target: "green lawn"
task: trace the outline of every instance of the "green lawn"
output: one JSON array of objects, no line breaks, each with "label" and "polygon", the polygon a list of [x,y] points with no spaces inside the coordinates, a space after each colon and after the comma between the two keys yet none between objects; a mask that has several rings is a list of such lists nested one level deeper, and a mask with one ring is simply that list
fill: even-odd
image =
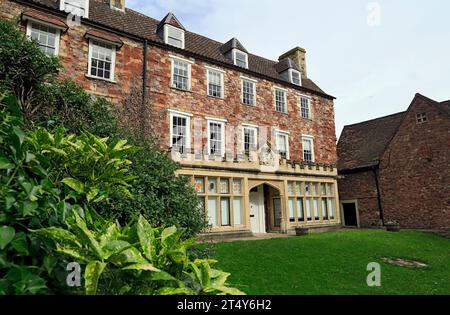
[{"label": "green lawn", "polygon": [[[432,294],[450,294],[450,240],[445,238],[426,233],[407,231],[395,233],[378,230],[356,230],[256,241],[241,241],[213,244],[213,257],[220,262],[215,266],[231,273],[230,281],[248,294],[264,295],[269,294]],[[418,260],[430,265],[423,269],[415,269],[391,265],[380,260],[385,256]],[[381,266],[381,287],[368,287],[366,283],[368,273],[366,269],[368,262],[378,262]]]}]

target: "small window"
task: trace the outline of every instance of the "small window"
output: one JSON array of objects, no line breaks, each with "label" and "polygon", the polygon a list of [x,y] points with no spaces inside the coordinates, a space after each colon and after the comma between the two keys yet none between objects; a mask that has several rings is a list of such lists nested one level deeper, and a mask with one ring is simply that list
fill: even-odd
[{"label": "small window", "polygon": [[172,150],[176,152],[183,153],[181,154],[187,153],[187,150],[190,146],[190,117],[173,113],[172,112],[170,116],[171,122],[171,128],[170,132],[171,144]]},{"label": "small window", "polygon": [[236,50],[233,50],[234,59],[233,57],[234,63],[235,65],[244,68],[248,68],[248,55],[245,53],[235,49]]},{"label": "small window", "polygon": [[59,48],[60,32],[59,30],[48,26],[30,21],[27,26],[27,34],[31,39],[36,41],[39,45],[40,49],[46,54],[50,56],[57,56],[59,52]]},{"label": "small window", "polygon": [[252,81],[244,79],[242,81],[242,101],[244,104],[254,106],[256,103],[256,83]]},{"label": "small window", "polygon": [[287,133],[281,132],[276,132],[276,145],[278,153],[279,154],[281,158],[289,160],[289,137]]},{"label": "small window", "polygon": [[93,77],[106,80],[113,81],[114,79],[115,57],[115,46],[95,40],[91,40],[89,48],[89,70],[88,74]]},{"label": "small window", "polygon": [[208,96],[223,98],[224,96],[224,75],[222,72],[211,69],[207,69],[207,76],[208,92]]},{"label": "small window", "polygon": [[424,123],[428,121],[428,119],[426,113],[418,113],[416,116],[416,120],[418,124]]},{"label": "small window", "polygon": [[313,163],[314,161],[314,149],[313,138],[311,137],[304,137],[306,136],[302,137],[303,153],[303,160],[307,163]]},{"label": "small window", "polygon": [[301,107],[301,117],[307,119],[311,119],[311,99],[307,97],[303,97],[303,95],[300,99]]},{"label": "small window", "polygon": [[252,151],[253,152],[257,150],[257,128],[253,127],[243,127],[243,138],[244,152],[248,157]]},{"label": "small window", "polygon": [[172,87],[183,90],[189,91],[191,88],[191,63],[189,62],[178,59],[173,58],[172,61]]},{"label": "small window", "polygon": [[165,43],[179,48],[184,49],[184,31],[181,29],[174,27],[170,25],[166,24],[164,27],[165,35]]},{"label": "small window", "polygon": [[275,109],[277,112],[286,113],[287,113],[287,92],[284,90],[283,90],[276,88],[275,91]]},{"label": "small window", "polygon": [[290,82],[296,85],[301,85],[301,77],[300,72],[299,72],[295,70],[291,69],[290,72]]},{"label": "small window", "polygon": [[209,140],[208,138],[209,148],[209,154],[212,155],[220,156],[224,156],[225,144],[225,125],[223,122],[213,121],[209,121],[208,124],[208,134]]},{"label": "small window", "polygon": [[74,15],[83,17],[88,18],[89,0],[61,0],[60,3],[60,10],[70,13]]}]

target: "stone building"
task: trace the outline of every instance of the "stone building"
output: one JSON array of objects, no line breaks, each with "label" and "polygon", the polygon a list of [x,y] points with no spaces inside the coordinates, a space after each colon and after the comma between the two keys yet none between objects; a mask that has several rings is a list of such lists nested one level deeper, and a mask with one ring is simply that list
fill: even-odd
[{"label": "stone building", "polygon": [[224,44],[186,30],[172,12],[159,21],[125,7],[125,0],[0,0],[0,17],[5,18],[20,17],[20,24],[31,38],[37,40],[46,53],[59,56],[64,68],[61,72],[61,78],[71,78],[83,86],[90,94],[106,97],[124,112],[135,116],[130,122],[143,130],[156,130],[161,147],[182,165],[177,175],[189,177],[198,193],[212,228],[212,232],[241,234],[275,232],[288,233],[296,227],[327,228],[341,225],[337,192],[336,145],[333,97],[323,91],[308,77],[304,49],[297,47],[284,54],[275,62],[251,53],[234,37]]},{"label": "stone building", "polygon": [[406,228],[441,229],[450,228],[450,101],[437,102],[417,93],[409,108],[404,112],[352,125],[345,126],[338,143],[338,152],[339,194],[343,213],[342,220],[344,225],[365,227],[381,225],[390,221],[395,221]]}]

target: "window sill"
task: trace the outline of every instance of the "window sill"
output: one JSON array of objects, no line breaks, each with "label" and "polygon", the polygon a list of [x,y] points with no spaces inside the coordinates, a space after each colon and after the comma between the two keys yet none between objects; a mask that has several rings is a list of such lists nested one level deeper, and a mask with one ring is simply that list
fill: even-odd
[{"label": "window sill", "polygon": [[276,111],[275,109],[275,113],[283,114],[288,115],[289,113],[288,112],[284,112]]},{"label": "window sill", "polygon": [[312,118],[308,118],[301,116],[301,118],[305,120],[313,122],[312,121],[314,120]]},{"label": "window sill", "polygon": [[220,97],[209,95],[207,93],[207,97],[220,100],[225,100],[225,98],[224,97]]},{"label": "window sill", "polygon": [[190,89],[184,89],[178,88],[174,86],[170,86],[170,88],[177,91],[186,92],[192,93],[192,90]]},{"label": "window sill", "polygon": [[257,107],[256,104],[248,104],[241,102],[241,104],[249,107]]},{"label": "window sill", "polygon": [[93,76],[89,74],[85,74],[85,77],[90,79],[99,80],[115,84],[117,84],[117,81],[109,79],[107,79],[99,77]]}]

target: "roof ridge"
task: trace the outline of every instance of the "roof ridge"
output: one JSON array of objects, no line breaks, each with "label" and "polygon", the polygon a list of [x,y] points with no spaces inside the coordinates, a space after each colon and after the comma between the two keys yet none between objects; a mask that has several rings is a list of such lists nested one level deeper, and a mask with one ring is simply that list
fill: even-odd
[{"label": "roof ridge", "polygon": [[346,125],[344,125],[344,128],[367,123],[370,122],[372,122],[378,120],[384,119],[389,117],[398,115],[403,114],[404,114],[408,111],[404,110],[406,111],[403,111],[387,115],[376,118],[371,119],[364,121],[352,124]]}]

